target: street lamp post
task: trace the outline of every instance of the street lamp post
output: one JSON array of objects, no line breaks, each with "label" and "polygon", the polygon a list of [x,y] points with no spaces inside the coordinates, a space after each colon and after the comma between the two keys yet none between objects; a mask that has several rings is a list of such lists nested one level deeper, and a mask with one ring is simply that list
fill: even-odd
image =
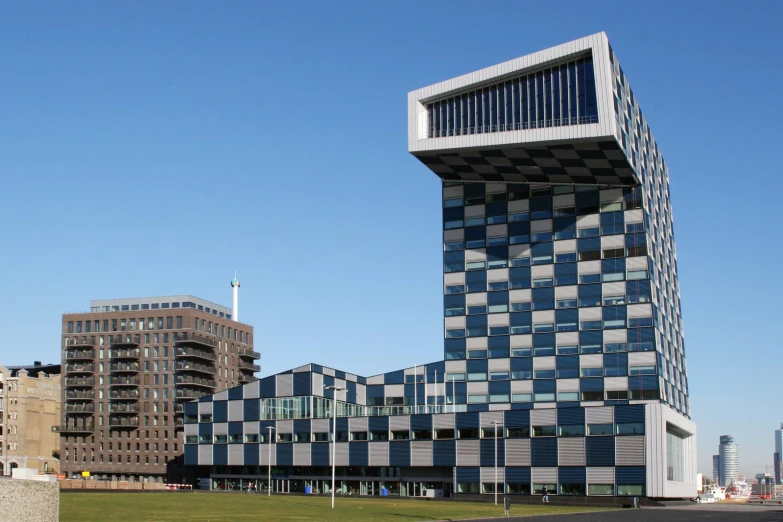
[{"label": "street lamp post", "polygon": [[333,428],[332,451],[332,474],[331,497],[331,506],[334,510],[335,494],[335,476],[336,454],[336,427],[337,405],[337,392],[346,390],[347,388],[333,385],[331,386],[325,386],[324,389],[333,390],[334,394],[333,401]]},{"label": "street lamp post", "polygon": [[268,496],[271,496],[271,459],[272,437],[272,431],[276,429],[270,425],[265,428],[268,430],[268,482],[267,486],[268,492]]},{"label": "street lamp post", "polygon": [[495,455],[494,486],[494,502],[497,507],[498,503],[498,427],[503,423],[499,421],[492,421],[494,428],[494,441],[495,445],[494,449]]}]

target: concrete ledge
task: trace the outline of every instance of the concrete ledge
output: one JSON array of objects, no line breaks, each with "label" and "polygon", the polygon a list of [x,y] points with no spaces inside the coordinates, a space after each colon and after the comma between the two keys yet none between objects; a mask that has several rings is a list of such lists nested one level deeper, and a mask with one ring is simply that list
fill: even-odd
[{"label": "concrete ledge", "polygon": [[44,482],[35,480],[3,479],[0,482],[0,519],[17,522],[59,522],[59,489],[57,484],[53,482]]}]

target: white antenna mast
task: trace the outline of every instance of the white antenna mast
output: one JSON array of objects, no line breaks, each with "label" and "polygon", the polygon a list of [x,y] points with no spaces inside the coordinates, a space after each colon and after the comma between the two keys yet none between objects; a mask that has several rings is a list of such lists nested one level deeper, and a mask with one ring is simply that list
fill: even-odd
[{"label": "white antenna mast", "polygon": [[238,321],[238,291],[240,286],[240,282],[237,278],[235,270],[235,274],[234,278],[231,282],[231,286],[233,290],[233,301],[232,318],[234,321]]}]

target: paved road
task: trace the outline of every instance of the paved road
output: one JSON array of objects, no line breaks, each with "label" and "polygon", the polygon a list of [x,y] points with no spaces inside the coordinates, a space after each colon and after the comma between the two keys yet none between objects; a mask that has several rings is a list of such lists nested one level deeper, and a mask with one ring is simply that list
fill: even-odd
[{"label": "paved road", "polygon": [[[699,505],[663,508],[625,509],[609,512],[561,515],[544,515],[532,517],[509,517],[501,520],[509,522],[689,522],[693,521],[716,522],[783,522],[783,506],[759,506],[727,505]],[[498,522],[499,519],[477,521],[474,522]]]}]

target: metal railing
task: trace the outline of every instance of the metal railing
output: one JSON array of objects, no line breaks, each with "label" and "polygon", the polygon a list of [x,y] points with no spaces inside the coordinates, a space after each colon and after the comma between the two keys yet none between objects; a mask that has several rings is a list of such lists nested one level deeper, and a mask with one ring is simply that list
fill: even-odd
[{"label": "metal railing", "polygon": [[188,358],[199,358],[208,360],[212,361],[216,361],[218,356],[205,350],[201,350],[196,348],[189,347],[177,346],[176,348],[175,357]]},{"label": "metal railing", "polygon": [[211,379],[206,379],[194,376],[190,376],[176,375],[176,386],[196,386],[208,388],[212,389],[216,388],[216,381]]},{"label": "metal railing", "polygon": [[140,380],[138,376],[134,377],[116,377],[112,376],[109,380],[109,386],[140,386]]},{"label": "metal railing", "polygon": [[65,365],[65,369],[66,373],[95,373],[95,363],[81,364],[70,363]]},{"label": "metal railing", "polygon": [[114,348],[110,350],[110,358],[115,359],[139,359],[141,352],[140,348],[130,349],[114,349]]},{"label": "metal railing", "polygon": [[66,377],[66,387],[90,387],[95,385],[95,377]]},{"label": "metal railing", "polygon": [[91,403],[89,404],[66,404],[65,411],[67,413],[94,413],[95,409],[95,405]]},{"label": "metal railing", "polygon": [[217,347],[217,341],[213,339],[191,333],[182,333],[175,341],[175,345],[197,344],[211,348]]},{"label": "metal railing", "polygon": [[138,418],[128,417],[113,417],[109,416],[109,428],[123,428],[125,427],[130,428],[135,428],[139,427],[139,422]]},{"label": "metal railing", "polygon": [[138,403],[128,404],[110,404],[109,413],[112,414],[135,414],[140,412],[140,407]]},{"label": "metal railing", "polygon": [[66,360],[87,360],[95,358],[95,349],[87,350],[72,350],[68,349],[65,353]]},{"label": "metal railing", "polygon": [[212,393],[208,391],[194,390],[190,389],[176,388],[175,399],[184,399],[188,400],[197,399]]},{"label": "metal railing", "polygon": [[89,391],[79,392],[74,391],[70,391],[66,392],[66,396],[65,397],[66,401],[73,400],[94,400],[95,396],[94,389]]},{"label": "metal railing", "polygon": [[123,373],[123,372],[130,373],[136,373],[140,372],[141,365],[137,362],[131,363],[110,363],[109,368],[110,372]]},{"label": "metal railing", "polygon": [[257,359],[261,358],[261,354],[258,352],[248,348],[238,348],[237,352],[240,357],[249,357],[253,359]]},{"label": "metal railing", "polygon": [[196,362],[188,361],[187,362],[177,361],[175,367],[176,371],[181,372],[194,372],[203,373],[211,375],[215,375],[217,371],[215,367],[213,366],[202,364]]},{"label": "metal railing", "polygon": [[135,401],[140,399],[140,394],[139,390],[111,390],[110,396],[110,400],[115,401]]},{"label": "metal railing", "polygon": [[255,372],[259,372],[262,370],[261,369],[260,365],[255,364],[246,362],[247,361],[240,360],[239,363],[239,367],[244,369],[248,369],[253,371]]}]

